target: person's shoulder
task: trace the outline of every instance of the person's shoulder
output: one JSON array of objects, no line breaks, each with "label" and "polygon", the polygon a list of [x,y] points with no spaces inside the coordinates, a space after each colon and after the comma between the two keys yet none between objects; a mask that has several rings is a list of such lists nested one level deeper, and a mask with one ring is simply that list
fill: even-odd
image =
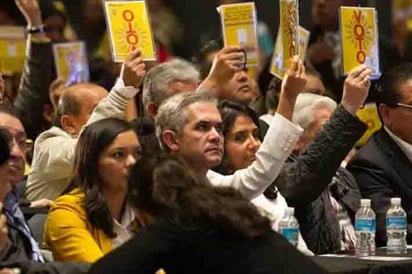
[{"label": "person's shoulder", "polygon": [[67,194],[61,196],[56,199],[51,207],[50,212],[56,211],[59,210],[68,210],[72,211],[77,212],[80,214],[85,214],[84,204],[84,200],[85,194],[78,188],[76,188]]}]

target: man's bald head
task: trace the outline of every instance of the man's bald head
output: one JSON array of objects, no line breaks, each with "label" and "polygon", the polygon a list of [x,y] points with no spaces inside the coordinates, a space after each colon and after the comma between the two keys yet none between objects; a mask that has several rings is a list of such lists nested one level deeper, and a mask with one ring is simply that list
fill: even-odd
[{"label": "man's bald head", "polygon": [[102,99],[108,95],[107,90],[100,86],[89,83],[81,83],[69,87],[64,90],[59,100],[56,116],[56,125],[72,135],[77,135],[83,125],[85,125],[93,110]]}]

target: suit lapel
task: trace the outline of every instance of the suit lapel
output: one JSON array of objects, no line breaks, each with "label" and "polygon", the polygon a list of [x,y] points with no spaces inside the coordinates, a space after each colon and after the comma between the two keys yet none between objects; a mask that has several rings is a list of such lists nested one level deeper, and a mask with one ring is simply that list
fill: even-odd
[{"label": "suit lapel", "polygon": [[404,183],[408,185],[412,188],[412,164],[405,154],[389,135],[388,135],[386,131],[382,128],[379,133],[377,137],[377,143],[389,158],[391,165],[399,175],[404,182]]}]

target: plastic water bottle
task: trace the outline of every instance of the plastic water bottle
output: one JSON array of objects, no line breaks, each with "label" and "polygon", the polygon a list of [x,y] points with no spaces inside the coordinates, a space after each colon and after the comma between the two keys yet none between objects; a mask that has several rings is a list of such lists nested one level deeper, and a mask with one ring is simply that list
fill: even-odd
[{"label": "plastic water bottle", "polygon": [[391,206],[388,210],[386,214],[386,224],[387,246],[387,254],[401,254],[407,252],[407,245],[406,241],[407,227],[406,214],[405,210],[401,206],[401,198],[391,198]]},{"label": "plastic water bottle", "polygon": [[368,256],[375,255],[375,242],[376,220],[376,216],[374,212],[371,208],[371,199],[361,199],[361,206],[357,212],[355,216],[355,229],[356,237],[355,254],[358,256]]},{"label": "plastic water bottle", "polygon": [[281,220],[279,222],[278,229],[280,234],[287,239],[290,243],[296,247],[298,245],[299,233],[299,226],[298,222],[294,216],[294,208],[289,207],[285,209],[285,213]]}]

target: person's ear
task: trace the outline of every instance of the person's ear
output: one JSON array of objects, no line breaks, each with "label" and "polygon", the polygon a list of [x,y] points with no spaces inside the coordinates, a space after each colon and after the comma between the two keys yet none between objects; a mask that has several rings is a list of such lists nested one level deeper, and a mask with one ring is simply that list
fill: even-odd
[{"label": "person's ear", "polygon": [[175,132],[171,130],[164,130],[162,133],[162,137],[163,141],[172,152],[176,152],[179,150],[180,146]]},{"label": "person's ear", "polygon": [[386,105],[381,103],[379,106],[378,110],[383,123],[386,125],[390,125],[391,123],[391,109]]},{"label": "person's ear", "polygon": [[158,110],[154,102],[148,102],[146,106],[146,109],[149,115],[154,119],[156,117]]},{"label": "person's ear", "polygon": [[76,127],[73,121],[71,116],[66,114],[64,115],[62,115],[60,119],[60,123],[62,127],[62,129],[68,133],[69,134],[74,136],[75,134],[76,136],[77,131]]}]

